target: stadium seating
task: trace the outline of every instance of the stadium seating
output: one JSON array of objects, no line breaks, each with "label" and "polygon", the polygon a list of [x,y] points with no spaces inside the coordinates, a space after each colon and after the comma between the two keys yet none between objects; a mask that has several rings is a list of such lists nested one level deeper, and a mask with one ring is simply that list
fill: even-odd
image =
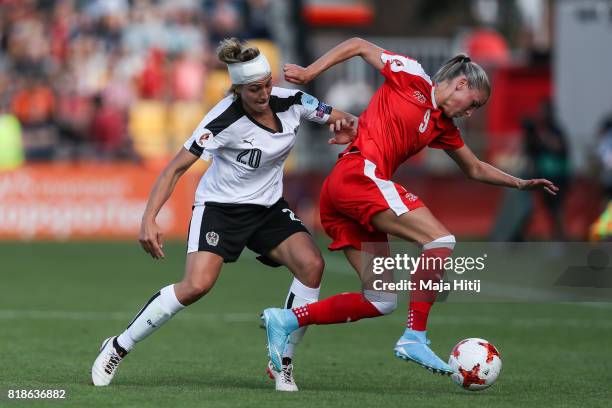
[{"label": "stadium seating", "polygon": [[201,102],[187,101],[176,101],[168,107],[168,120],[169,146],[172,152],[178,150],[192,133],[206,113]]},{"label": "stadium seating", "polygon": [[140,100],[132,105],[129,112],[129,131],[132,138],[135,151],[145,159],[153,159],[165,157],[169,154],[169,147],[166,129],[167,112],[164,104],[160,101],[148,100]]}]

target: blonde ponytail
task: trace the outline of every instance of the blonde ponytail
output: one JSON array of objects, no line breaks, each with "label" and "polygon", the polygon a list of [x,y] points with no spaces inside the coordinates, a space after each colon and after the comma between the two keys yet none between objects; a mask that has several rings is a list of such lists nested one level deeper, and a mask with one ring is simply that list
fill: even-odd
[{"label": "blonde ponytail", "polygon": [[[249,61],[255,58],[260,54],[260,50],[254,46],[248,46],[236,38],[232,37],[233,38],[227,38],[221,41],[218,46],[216,52],[219,60],[227,64],[230,64]],[[233,94],[235,98],[238,96],[237,87],[240,85],[232,85],[227,94]]]},{"label": "blonde ponytail", "polygon": [[481,66],[471,60],[467,54],[461,53],[446,61],[433,77],[433,81],[436,83],[440,83],[444,81],[451,80],[461,75],[465,75],[468,82],[468,86],[487,93],[490,96],[491,88],[487,74]]}]

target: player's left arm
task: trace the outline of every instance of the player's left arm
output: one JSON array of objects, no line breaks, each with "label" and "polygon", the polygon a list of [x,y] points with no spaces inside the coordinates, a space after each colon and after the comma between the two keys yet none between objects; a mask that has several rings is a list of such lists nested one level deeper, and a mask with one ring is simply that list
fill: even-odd
[{"label": "player's left arm", "polygon": [[538,188],[542,188],[549,194],[555,195],[559,188],[550,181],[546,179],[532,179],[526,180],[518,178],[504,172],[488,163],[479,160],[467,145],[454,150],[445,150],[448,155],[452,158],[466,175],[471,179],[485,183],[524,190],[530,190]]},{"label": "player's left arm", "polygon": [[380,70],[386,65],[381,59],[381,54],[385,51],[382,48],[361,38],[356,37],[345,41],[334,47],[307,67],[303,67],[293,64],[284,64],[284,71],[285,79],[289,82],[300,85],[305,85],[333,66],[344,61],[356,56],[359,56],[376,69]]},{"label": "player's left arm", "polygon": [[197,161],[198,157],[185,148],[181,148],[174,158],[166,166],[157,179],[149,196],[144,213],[142,217],[139,241],[143,249],[155,259],[160,259],[164,258],[163,245],[163,235],[160,228],[157,224],[155,219],[162,207],[170,197],[180,177]]},{"label": "player's left arm", "polygon": [[351,114],[333,108],[326,123],[329,125],[330,132],[334,133],[334,136],[328,140],[328,144],[347,144],[353,141],[357,134],[358,118]]}]

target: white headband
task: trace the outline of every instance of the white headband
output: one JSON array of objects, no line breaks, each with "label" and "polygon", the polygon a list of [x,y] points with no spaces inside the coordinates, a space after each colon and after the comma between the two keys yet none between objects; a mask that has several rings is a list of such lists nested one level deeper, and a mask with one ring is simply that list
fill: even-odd
[{"label": "white headband", "polygon": [[236,85],[241,84],[245,84],[262,79],[271,74],[271,69],[268,61],[264,55],[261,52],[257,57],[249,61],[236,63],[228,64],[228,69],[232,84]]}]

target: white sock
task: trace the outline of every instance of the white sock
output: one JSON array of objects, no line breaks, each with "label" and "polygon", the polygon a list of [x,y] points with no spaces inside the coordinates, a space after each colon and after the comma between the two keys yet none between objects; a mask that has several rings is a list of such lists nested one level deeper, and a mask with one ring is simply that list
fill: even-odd
[{"label": "white sock", "polygon": [[135,344],[148,336],[181,310],[185,307],[177,299],[174,289],[174,285],[170,285],[163,288],[151,298],[149,300],[132,321],[126,329],[117,339],[118,344],[127,351],[131,351]]},{"label": "white sock", "polygon": [[[319,298],[320,288],[311,288],[303,284],[296,278],[294,278],[285,302],[285,308],[290,309],[312,303],[316,302]],[[289,340],[282,357],[294,358],[293,357],[295,345],[299,344],[305,333],[307,327],[302,327],[295,331],[290,335]]]}]

